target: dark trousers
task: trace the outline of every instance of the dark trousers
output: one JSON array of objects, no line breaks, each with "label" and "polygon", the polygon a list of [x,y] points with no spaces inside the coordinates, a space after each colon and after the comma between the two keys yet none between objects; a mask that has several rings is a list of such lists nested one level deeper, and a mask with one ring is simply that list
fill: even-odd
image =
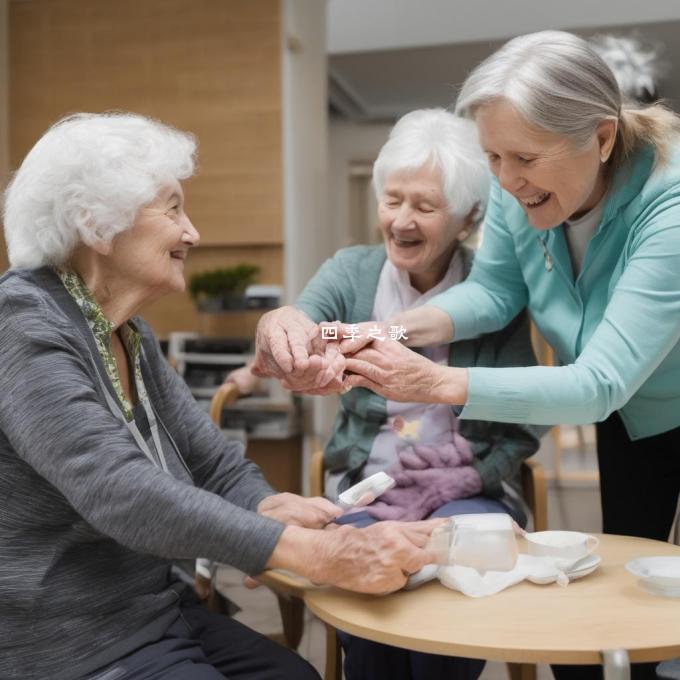
[{"label": "dark trousers", "polygon": [[[484,660],[439,655],[416,652],[371,641],[339,631],[338,636],[345,653],[344,673],[348,680],[477,680],[481,674],[485,665]],[[431,517],[445,517],[457,514],[490,513],[511,513],[519,523],[526,523],[526,518],[520,517],[498,500],[480,496],[471,498],[451,501],[432,513]],[[376,522],[366,511],[346,515],[339,523],[350,523],[356,526],[364,527]]]},{"label": "dark trousers", "polygon": [[89,680],[225,680],[290,680],[319,680],[319,676],[310,664],[295,653],[275,643],[233,619],[211,612],[204,605],[193,604],[182,608],[182,614],[159,641],[146,645],[128,656],[90,676]]},{"label": "dark trousers", "polygon": [[338,631],[338,635],[345,652],[344,672],[347,680],[409,680],[413,679],[424,680],[477,680],[484,669],[485,661],[474,659],[419,653],[371,641]]},{"label": "dark trousers", "polygon": [[[629,438],[618,413],[614,413],[606,420],[597,424],[597,446],[600,477],[600,488],[604,533],[634,536],[667,541],[674,517],[680,489],[680,428],[632,442]],[[601,680],[603,675],[601,666],[552,666],[553,674],[557,680]],[[656,663],[632,664],[632,680],[656,679]]]}]

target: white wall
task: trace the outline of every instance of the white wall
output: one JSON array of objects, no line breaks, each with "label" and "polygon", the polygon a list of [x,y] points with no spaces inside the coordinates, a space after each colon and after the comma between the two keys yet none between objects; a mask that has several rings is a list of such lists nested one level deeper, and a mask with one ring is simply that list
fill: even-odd
[{"label": "white wall", "polygon": [[[283,40],[282,66],[283,184],[284,283],[286,301],[293,301],[324,259],[334,251],[332,233],[328,226],[327,189],[328,177],[328,129],[326,27],[326,4],[317,0],[281,0]],[[322,436],[328,433],[333,406],[318,398],[305,398],[303,412],[305,435],[316,433]],[[305,436],[302,489],[308,492],[308,467],[312,438]]]},{"label": "white wall", "polygon": [[652,0],[648,2],[637,0],[569,0],[460,0],[328,0],[328,52],[333,54],[460,43],[487,40],[496,40],[547,28],[568,29],[643,23],[680,19],[680,2],[676,0]]},{"label": "white wall", "polygon": [[282,58],[283,154],[284,273],[286,297],[289,301],[295,298],[315,271],[318,264],[332,249],[328,232],[324,227],[327,213],[326,200],[327,174],[327,76],[325,28],[326,24],[325,3],[317,0],[282,0],[283,53]]},{"label": "white wall", "polygon": [[387,138],[391,125],[380,123],[358,123],[341,120],[332,119],[329,128],[329,220],[328,227],[332,230],[334,250],[348,245],[354,241],[355,230],[354,225],[350,224],[349,171],[351,162],[364,162],[372,164]]},{"label": "white wall", "polygon": [[[386,139],[391,126],[383,124],[361,124],[331,119],[329,127],[328,154],[329,171],[328,176],[328,209],[321,228],[328,237],[329,249],[325,257],[330,256],[337,250],[354,242],[355,226],[350,224],[349,171],[351,163],[357,161],[372,162]],[[314,402],[314,413],[313,428],[322,441],[329,435],[338,407],[338,399],[330,397],[317,397]]]}]

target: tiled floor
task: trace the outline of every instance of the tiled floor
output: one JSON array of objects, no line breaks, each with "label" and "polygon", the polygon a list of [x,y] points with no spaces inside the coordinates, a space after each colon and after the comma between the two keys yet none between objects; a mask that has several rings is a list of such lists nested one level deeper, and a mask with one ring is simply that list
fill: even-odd
[{"label": "tiled floor", "polygon": [[[591,431],[585,430],[582,437],[585,441],[585,450],[569,450],[579,439],[574,428],[563,428],[560,438],[564,449],[560,461],[563,472],[559,481],[554,479],[555,451],[556,438],[550,434],[545,436],[537,458],[543,465],[549,478],[548,504],[549,524],[550,528],[559,528],[590,531],[599,531],[601,524],[597,483],[591,474],[595,467]],[[281,632],[281,626],[276,597],[265,587],[247,591],[242,585],[242,575],[234,569],[220,568],[218,575],[218,586],[223,593],[243,609],[236,618],[255,629],[266,634]],[[325,631],[322,623],[306,611],[307,620],[304,635],[298,651],[313,664],[323,676],[325,659]],[[488,663],[482,676],[482,680],[506,680],[508,676],[505,664]],[[548,680],[553,677],[547,666],[539,666],[538,680]]]}]

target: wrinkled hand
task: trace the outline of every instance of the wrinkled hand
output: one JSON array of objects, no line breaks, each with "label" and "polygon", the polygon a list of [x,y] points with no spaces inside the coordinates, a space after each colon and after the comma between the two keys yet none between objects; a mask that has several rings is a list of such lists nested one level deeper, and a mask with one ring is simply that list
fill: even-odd
[{"label": "wrinkled hand", "polygon": [[433,562],[435,556],[425,549],[430,535],[435,527],[443,525],[446,520],[438,519],[424,522],[404,523],[386,522],[359,529],[345,525],[329,532],[322,532],[318,546],[318,559],[310,576],[311,580],[317,583],[330,584],[353,591],[377,594],[385,594],[402,588],[410,574],[416,572],[426,564]]},{"label": "wrinkled hand", "polygon": [[321,497],[306,498],[292,493],[280,493],[265,498],[258,505],[257,510],[258,514],[269,517],[288,525],[293,525],[315,529],[321,528],[343,513],[343,510],[326,499]]},{"label": "wrinkled hand", "polygon": [[338,349],[344,355],[351,355],[368,346],[374,342],[380,342],[379,338],[389,338],[390,322],[382,322],[372,321],[355,324],[349,324],[336,321],[337,322],[325,323],[319,325],[333,328],[339,344]]},{"label": "wrinkled hand", "polygon": [[281,385],[286,389],[297,392],[302,392],[306,394],[323,396],[342,393],[348,389],[344,384],[343,379],[345,364],[345,358],[339,350],[339,344],[334,341],[324,341],[325,345],[320,348],[323,364],[328,368],[322,369],[311,368],[299,376],[287,376],[281,380]]},{"label": "wrinkled hand", "polygon": [[252,369],[253,374],[259,377],[272,377],[281,380],[283,386],[290,390],[302,392],[332,386],[339,392],[345,364],[344,356],[339,352],[337,346],[321,338],[320,329],[302,312],[292,307],[287,306],[269,312],[263,316],[258,324],[256,340],[256,354]]},{"label": "wrinkled hand", "polygon": [[223,383],[232,383],[236,385],[240,395],[244,396],[249,395],[260,390],[261,386],[260,379],[252,374],[251,367],[251,363],[228,373]]},{"label": "wrinkled hand", "polygon": [[[452,368],[436,364],[388,337],[382,341],[375,341],[356,352],[346,355],[346,370],[352,373],[345,378],[345,384],[349,387],[365,387],[388,399],[401,402],[441,403],[464,404],[467,396],[467,370]],[[343,344],[342,349],[348,346]]]}]

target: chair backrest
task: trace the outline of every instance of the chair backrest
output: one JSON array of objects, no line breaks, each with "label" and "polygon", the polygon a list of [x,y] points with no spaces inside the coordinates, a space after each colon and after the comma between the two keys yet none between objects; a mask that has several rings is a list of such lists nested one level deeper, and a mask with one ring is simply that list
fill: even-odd
[{"label": "chair backrest", "polygon": [[240,396],[239,387],[233,383],[223,383],[218,389],[211,400],[210,411],[210,418],[219,428],[221,424],[221,416],[223,408],[236,402]]}]

